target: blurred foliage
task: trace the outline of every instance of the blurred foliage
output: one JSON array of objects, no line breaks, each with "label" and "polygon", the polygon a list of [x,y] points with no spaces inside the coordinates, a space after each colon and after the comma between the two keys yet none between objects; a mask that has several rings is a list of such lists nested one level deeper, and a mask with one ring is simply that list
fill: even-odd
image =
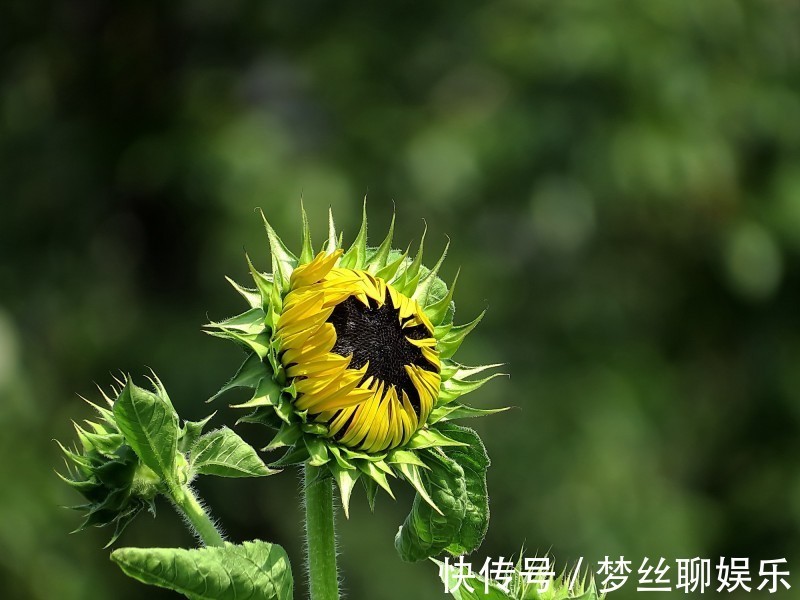
[{"label": "blurred foliage", "polygon": [[[512,378],[481,390],[481,406],[517,405],[521,409],[477,423],[494,463],[488,475],[494,516],[480,557],[512,554],[523,543],[566,564],[581,556],[786,558],[798,570],[800,361],[800,5],[723,0],[435,2],[422,5],[346,2],[83,1],[6,0],[0,7],[0,471],[0,593],[14,599],[140,598],[145,590],[127,581],[107,559],[104,530],[68,536],[79,516],[56,508],[79,500],[51,471],[60,459],[52,438],[70,439],[70,421],[91,413],[75,394],[92,395],[91,380],[106,384],[113,368],[140,374],[148,364],[160,374],[183,416],[198,419],[210,410],[204,403],[242,358],[198,330],[207,317],[222,318],[242,308],[221,276],[246,280],[243,247],[266,267],[266,243],[254,207],[261,206],[287,241],[300,240],[299,199],[302,194],[313,223],[321,224],[331,204],[349,236],[355,235],[362,195],[369,191],[370,220],[382,231],[396,202],[399,240],[418,239],[424,216],[434,254],[448,233],[454,239],[445,277],[461,266],[459,314],[465,319],[489,305],[487,317],[462,351],[464,362],[506,361]],[[442,587],[432,566],[401,564],[391,543],[412,499],[402,494],[395,503],[382,499],[374,517],[356,497],[350,520],[341,524],[342,564],[351,598],[442,598]],[[300,574],[301,530],[296,477],[285,474],[262,481],[201,482],[201,491],[235,541],[257,537],[283,544]],[[141,518],[122,538],[126,545],[190,545],[192,540],[166,504],[156,520]],[[258,445],[265,432],[243,428],[243,435]],[[220,402],[217,426],[234,419]]]}]

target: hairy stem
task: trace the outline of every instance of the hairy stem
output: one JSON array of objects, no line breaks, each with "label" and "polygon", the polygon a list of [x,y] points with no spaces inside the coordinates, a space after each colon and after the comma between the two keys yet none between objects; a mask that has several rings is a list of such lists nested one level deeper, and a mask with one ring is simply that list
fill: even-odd
[{"label": "hairy stem", "polygon": [[172,500],[178,509],[185,517],[202,541],[205,546],[224,546],[224,541],[222,536],[209,516],[206,512],[189,486],[185,485],[171,491]]},{"label": "hairy stem", "polygon": [[305,488],[307,552],[307,563],[311,600],[338,600],[339,596],[335,541],[332,480],[321,476],[320,468],[305,464]]}]

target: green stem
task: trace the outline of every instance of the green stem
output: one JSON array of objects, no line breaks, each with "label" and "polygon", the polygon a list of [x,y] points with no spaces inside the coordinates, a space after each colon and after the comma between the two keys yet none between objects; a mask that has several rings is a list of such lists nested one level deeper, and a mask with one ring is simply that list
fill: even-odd
[{"label": "green stem", "polygon": [[185,485],[171,491],[172,499],[176,506],[183,514],[199,536],[205,546],[223,546],[225,541],[189,486]]},{"label": "green stem", "polygon": [[320,468],[305,464],[305,492],[307,547],[307,563],[311,596],[311,600],[338,600],[339,596],[334,523],[332,479],[322,476]]}]

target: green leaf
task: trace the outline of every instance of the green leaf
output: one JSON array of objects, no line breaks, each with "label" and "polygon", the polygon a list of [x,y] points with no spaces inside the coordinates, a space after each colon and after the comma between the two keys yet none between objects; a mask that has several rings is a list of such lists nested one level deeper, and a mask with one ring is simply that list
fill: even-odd
[{"label": "green leaf", "polygon": [[158,475],[164,481],[177,481],[176,465],[177,443],[180,433],[177,414],[171,404],[160,396],[134,385],[129,378],[113,407],[113,413],[120,431],[124,435],[129,446],[134,450],[141,461]]},{"label": "green leaf", "polygon": [[255,477],[271,475],[278,472],[267,467],[252,447],[229,428],[225,427],[201,436],[192,447],[190,452],[191,466],[199,474],[226,477]]},{"label": "green leaf", "polygon": [[[451,424],[440,424],[441,434],[460,445],[428,450],[419,454],[429,469],[404,469],[403,474],[418,490],[410,513],[397,535],[395,545],[401,557],[408,561],[417,561],[446,552],[455,555],[471,553],[480,545],[488,527],[489,512],[486,476],[489,460],[481,441],[474,431]],[[426,494],[419,492],[421,486]]]},{"label": "green leaf", "polygon": [[222,547],[211,547],[198,549],[146,548],[125,548],[114,551],[110,558],[118,564],[125,574],[144,583],[166,588],[181,593],[191,600],[293,600],[293,582],[290,563],[285,551],[278,545],[260,541],[253,541],[238,545],[227,543]]},{"label": "green leaf", "polygon": [[453,460],[438,451],[430,451],[425,454],[424,460],[429,469],[418,472],[424,487],[427,491],[431,501],[440,509],[441,514],[437,513],[418,493],[415,497],[411,511],[395,537],[395,546],[401,558],[406,561],[414,562],[438,555],[457,540],[465,515],[467,500],[466,484],[463,469]]},{"label": "green leaf", "polygon": [[466,486],[466,508],[463,522],[458,535],[448,547],[447,551],[454,555],[469,554],[479,547],[488,529],[489,509],[486,475],[490,462],[483,443],[474,430],[449,423],[442,423],[438,427],[451,438],[464,443],[464,446],[446,448],[442,451],[463,469]]}]

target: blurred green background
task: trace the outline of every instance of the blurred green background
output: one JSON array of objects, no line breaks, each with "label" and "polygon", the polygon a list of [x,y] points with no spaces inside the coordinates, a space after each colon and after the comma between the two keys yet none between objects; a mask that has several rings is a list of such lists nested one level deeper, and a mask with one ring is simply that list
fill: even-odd
[{"label": "blurred green background", "polygon": [[[80,500],[53,474],[61,459],[53,439],[72,440],[71,421],[91,414],[76,393],[95,397],[92,381],[107,385],[117,368],[141,377],[148,365],[159,373],[184,418],[200,418],[213,409],[202,403],[232,374],[242,357],[233,347],[199,332],[206,319],[230,316],[244,307],[222,275],[246,281],[245,248],[264,269],[270,264],[257,205],[293,248],[299,246],[301,195],[321,245],[329,204],[349,240],[356,233],[362,197],[368,192],[373,243],[381,239],[396,203],[398,247],[417,240],[426,219],[431,260],[452,236],[446,279],[460,271],[457,318],[465,322],[488,305],[488,315],[458,355],[464,363],[506,362],[512,378],[493,382],[471,398],[478,406],[520,408],[476,423],[494,461],[489,476],[493,515],[488,538],[473,560],[550,550],[561,564],[624,555],[638,565],[642,558],[746,556],[754,560],[786,557],[793,572],[800,569],[800,459],[800,5],[789,2],[572,0],[420,3],[294,2],[5,0],[0,7],[0,576],[0,596],[12,599],[173,598],[123,578],[102,549],[111,532],[99,529],[70,536],[80,517],[60,507]],[[349,522],[340,521],[341,566],[350,598],[444,598],[433,565],[400,563],[392,540],[410,505],[411,494],[401,491],[396,502],[383,495],[373,516],[358,493]],[[289,551],[302,597],[301,508],[294,472],[258,481],[200,481],[199,489],[235,541],[258,538],[279,542]],[[155,520],[143,515],[119,541],[124,545],[191,545],[193,540],[166,502]],[[264,444],[265,431],[245,425],[239,431],[254,444]],[[233,423],[235,415],[218,400],[215,424]],[[635,597],[633,579],[616,598]]]}]

